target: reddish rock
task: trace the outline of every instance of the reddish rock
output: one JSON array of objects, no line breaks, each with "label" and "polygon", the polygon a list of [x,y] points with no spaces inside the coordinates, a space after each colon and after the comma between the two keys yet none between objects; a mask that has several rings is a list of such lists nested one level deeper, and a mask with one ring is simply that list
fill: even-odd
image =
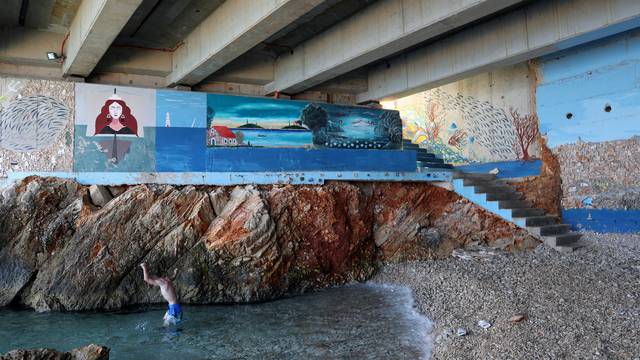
[{"label": "reddish rock", "polygon": [[544,138],[537,140],[540,145],[540,152],[542,163],[540,175],[521,181],[508,182],[515,187],[518,191],[523,193],[525,199],[532,201],[534,207],[543,209],[549,215],[561,216],[562,183],[560,165],[558,160],[554,154],[547,147]]},{"label": "reddish rock", "polygon": [[440,258],[449,256],[454,249],[472,244],[480,244],[490,246],[497,246],[513,250],[520,250],[537,246],[538,242],[525,231],[475,205],[448,190],[428,184],[415,184],[383,183],[376,185],[376,225],[375,240],[382,251],[385,260],[395,262],[428,258]]},{"label": "reddish rock", "polygon": [[149,264],[152,273],[174,277],[175,286],[183,303],[217,303],[262,301],[321,287],[369,279],[381,261],[399,261],[449,256],[454,248],[472,244],[494,245],[509,249],[521,249],[534,246],[538,243],[523,231],[461,198],[454,193],[427,183],[357,183],[333,182],[320,186],[238,186],[233,188],[154,185],[132,186],[99,209],[90,203],[86,188],[67,180],[30,178],[16,185],[14,191],[5,191],[0,202],[0,211],[5,215],[0,220],[0,306],[11,303],[41,310],[74,310],[115,309],[129,305],[163,302],[158,290],[143,282],[138,264],[143,261]]},{"label": "reddish rock", "polygon": [[277,236],[290,251],[288,282],[298,290],[356,280],[362,281],[373,275],[375,259],[375,246],[371,240],[372,228],[371,196],[370,185],[358,185],[341,182],[332,182],[322,186],[295,186],[271,187],[265,195],[270,207],[271,215],[276,222]]}]

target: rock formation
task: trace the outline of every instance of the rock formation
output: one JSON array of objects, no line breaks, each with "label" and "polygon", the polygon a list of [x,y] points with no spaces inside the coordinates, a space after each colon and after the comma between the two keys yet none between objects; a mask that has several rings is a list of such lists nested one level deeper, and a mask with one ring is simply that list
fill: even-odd
[{"label": "rock formation", "polygon": [[72,350],[69,352],[63,352],[51,349],[37,349],[25,350],[21,349],[17,350],[13,350],[5,354],[0,354],[0,360],[109,360],[109,348],[92,344],[84,347]]},{"label": "rock formation", "polygon": [[534,247],[538,243],[523,231],[442,188],[423,183],[356,183],[334,182],[319,186],[293,186],[289,185],[224,187],[202,186],[137,185],[119,189],[112,200],[98,208],[91,202],[88,188],[68,180],[32,177],[3,190],[0,203],[0,306],[25,306],[41,311],[59,311],[115,309],[131,305],[162,302],[159,292],[142,281],[139,263],[147,261],[153,273],[174,277],[177,290],[183,303],[220,303],[264,301],[312,289],[369,279],[381,261],[399,261],[450,256],[452,249],[475,243],[519,249]]}]

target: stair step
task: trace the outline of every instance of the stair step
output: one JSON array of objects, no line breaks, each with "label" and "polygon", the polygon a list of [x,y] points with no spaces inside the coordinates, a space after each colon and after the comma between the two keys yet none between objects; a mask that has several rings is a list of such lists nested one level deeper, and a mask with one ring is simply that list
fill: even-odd
[{"label": "stair step", "polygon": [[504,201],[499,201],[499,208],[502,209],[508,209],[527,208],[531,208],[533,205],[531,201],[527,200],[502,200]]},{"label": "stair step", "polygon": [[525,220],[525,224],[527,227],[536,226],[538,227],[548,225],[552,225],[557,223],[558,222],[558,218],[554,216],[550,216],[544,215],[546,216],[533,216],[522,218]]},{"label": "stair step", "polygon": [[580,248],[587,246],[586,242],[582,240],[579,240],[572,243],[565,245],[557,246],[553,246],[554,249],[560,252],[564,253],[568,253],[572,252],[577,249]]},{"label": "stair step", "polygon": [[418,167],[427,168],[437,168],[452,169],[453,167],[452,165],[448,164],[435,162],[431,162],[417,161],[417,165]]},{"label": "stair step", "polygon": [[542,216],[545,214],[543,209],[535,208],[515,208],[517,209],[512,209],[512,217],[515,218],[519,218],[535,216]]},{"label": "stair step", "polygon": [[422,162],[440,164],[444,164],[444,160],[436,158],[437,157],[427,158],[426,158],[418,156],[416,159],[416,161],[420,161]]},{"label": "stair step", "polygon": [[486,197],[487,201],[502,201],[517,200],[521,200],[523,196],[524,195],[520,192],[493,192],[489,193],[486,193]]},{"label": "stair step", "polygon": [[569,233],[556,235],[546,236],[543,237],[545,244],[552,246],[568,246],[572,244],[577,242],[582,236],[582,234],[577,232],[573,232]]},{"label": "stair step", "polygon": [[552,225],[537,226],[527,227],[527,230],[531,233],[538,236],[548,236],[565,234],[570,231],[571,226],[566,224],[550,224]]},{"label": "stair step", "polygon": [[418,152],[416,156],[418,161],[432,160],[436,159],[442,161],[442,159],[436,158],[436,156],[434,154],[426,152],[422,153],[423,152]]},{"label": "stair step", "polygon": [[466,173],[460,172],[457,174],[459,174],[457,178],[464,179],[471,179],[476,180],[491,181],[497,178],[495,174],[483,173]]},{"label": "stair step", "polygon": [[496,192],[505,193],[515,193],[516,189],[512,186],[508,185],[496,184],[491,183],[493,182],[487,182],[483,185],[474,185],[474,189],[475,193],[492,193]]},{"label": "stair step", "polygon": [[498,186],[496,187],[508,186],[515,189],[513,186],[501,180],[497,179],[490,180],[474,179],[469,179],[465,178],[462,183],[466,186]]}]

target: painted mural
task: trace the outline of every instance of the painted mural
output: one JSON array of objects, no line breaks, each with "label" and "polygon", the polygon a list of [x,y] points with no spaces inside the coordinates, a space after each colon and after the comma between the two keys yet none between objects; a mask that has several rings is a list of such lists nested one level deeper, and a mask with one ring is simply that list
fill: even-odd
[{"label": "painted mural", "polygon": [[497,107],[487,101],[481,101],[471,96],[466,96],[459,93],[455,95],[438,88],[426,92],[396,101],[393,106],[401,112],[404,122],[403,137],[423,146],[430,151],[443,157],[445,162],[456,163],[484,162],[514,160],[530,160],[536,152],[535,141],[538,134],[538,121],[536,115],[521,114],[519,110],[512,108],[505,109]]},{"label": "painted mural", "polygon": [[214,147],[281,147],[304,148],[380,149],[399,149],[401,145],[402,122],[397,112],[363,107],[354,107],[273,99],[207,94],[207,146]]},{"label": "painted mural", "polygon": [[520,64],[492,72],[483,74],[390,102],[382,104],[386,107],[399,110],[403,121],[403,137],[439,155],[447,162],[458,164],[497,162],[503,163],[516,160],[530,160],[537,156],[538,119],[531,107],[531,82],[527,64]]},{"label": "painted mural", "polygon": [[35,170],[54,171],[70,171],[72,167],[73,139],[73,119],[74,95],[73,84],[41,80],[0,78],[0,177],[5,177],[8,171],[31,171]]},{"label": "painted mural", "polygon": [[74,167],[76,171],[155,171],[155,157],[156,103],[154,90],[137,88],[87,84],[76,84],[76,90],[75,157]]},{"label": "painted mural", "polygon": [[77,104],[76,108],[74,169],[78,172],[259,172],[310,170],[358,170],[415,171],[415,155],[392,151],[401,148],[402,123],[398,111],[249,97],[166,90],[158,90],[87,84],[76,84]]},{"label": "painted mural", "polygon": [[179,172],[184,171],[201,172],[206,171],[206,159],[205,146],[206,138],[207,104],[206,93],[180,91],[156,90],[156,171],[163,172]]}]

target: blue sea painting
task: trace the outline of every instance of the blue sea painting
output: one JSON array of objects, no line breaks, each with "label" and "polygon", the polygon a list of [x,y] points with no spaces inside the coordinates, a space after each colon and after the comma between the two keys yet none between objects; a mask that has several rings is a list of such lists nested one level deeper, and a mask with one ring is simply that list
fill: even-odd
[{"label": "blue sea painting", "polygon": [[161,172],[202,172],[206,170],[205,131],[200,128],[174,128],[158,127],[156,130],[156,171]]},{"label": "blue sea painting", "polygon": [[243,143],[248,146],[267,147],[273,147],[275,143],[280,147],[303,147],[311,145],[312,135],[311,131],[307,130],[280,130],[258,129],[251,129],[233,128],[232,131],[236,134],[241,133],[243,137]]},{"label": "blue sea painting", "polygon": [[207,98],[206,93],[181,91],[163,90],[156,90],[156,127],[168,127],[199,128],[204,129],[206,126]]},{"label": "blue sea painting", "polygon": [[407,151],[399,151],[328,149],[278,148],[264,148],[242,147],[235,148],[215,147],[210,147],[206,149],[207,159],[207,172],[267,172],[312,171],[373,171],[396,172],[415,172],[416,166],[415,152]]},{"label": "blue sea painting", "polygon": [[86,136],[87,125],[75,125],[74,166],[74,171],[79,172],[153,172],[156,168],[155,139],[156,141],[156,127],[144,127],[144,137],[130,136]]},{"label": "blue sea painting", "polygon": [[352,149],[380,149],[393,150],[401,148],[402,123],[397,111],[353,106],[346,106],[309,102],[208,94],[207,99],[207,146],[244,147],[252,146],[267,147],[347,148]]}]

